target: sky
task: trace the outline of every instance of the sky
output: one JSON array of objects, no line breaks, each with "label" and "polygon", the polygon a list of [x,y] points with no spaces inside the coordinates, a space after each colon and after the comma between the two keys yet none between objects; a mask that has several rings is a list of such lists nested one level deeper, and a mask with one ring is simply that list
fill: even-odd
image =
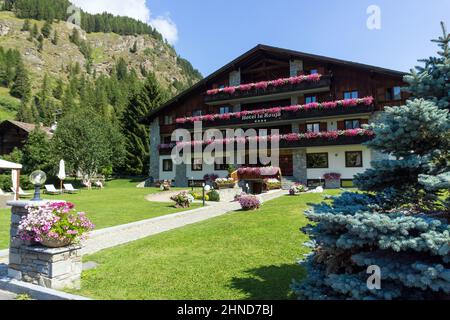
[{"label": "sky", "polygon": [[170,43],[174,45],[179,54],[190,61],[205,77],[258,44],[264,44],[378,66],[403,71],[408,71],[417,64],[418,59],[436,54],[437,46],[429,41],[441,35],[440,21],[444,21],[450,27],[450,0],[444,0],[253,0],[189,0],[72,0],[86,10],[93,13],[107,11],[116,14],[127,15],[146,22],[157,28]]}]

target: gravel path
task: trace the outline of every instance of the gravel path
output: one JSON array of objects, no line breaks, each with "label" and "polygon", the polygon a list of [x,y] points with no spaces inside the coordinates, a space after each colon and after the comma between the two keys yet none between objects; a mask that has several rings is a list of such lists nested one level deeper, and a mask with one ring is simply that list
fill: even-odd
[{"label": "gravel path", "polygon": [[[88,239],[83,245],[82,254],[91,254],[105,249],[134,241],[167,231],[213,218],[240,209],[240,205],[236,202],[220,203],[215,205],[159,217],[151,219],[128,224],[100,230],[92,232]],[[272,200],[287,194],[286,190],[281,190],[268,193],[261,196],[264,201]]]}]

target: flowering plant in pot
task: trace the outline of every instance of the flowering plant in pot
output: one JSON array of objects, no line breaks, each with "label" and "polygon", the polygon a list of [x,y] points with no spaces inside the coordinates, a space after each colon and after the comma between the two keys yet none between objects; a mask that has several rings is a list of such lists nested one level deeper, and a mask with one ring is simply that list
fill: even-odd
[{"label": "flowering plant in pot", "polygon": [[191,203],[194,201],[194,197],[190,194],[187,192],[182,192],[180,193],[175,195],[171,197],[171,200],[175,202],[175,206],[178,208],[189,208]]},{"label": "flowering plant in pot", "polygon": [[28,214],[22,218],[18,229],[18,233],[21,239],[28,242],[40,243],[44,246],[52,248],[57,248],[67,246],[73,243],[77,243],[84,239],[87,233],[95,228],[84,212],[75,212],[73,203],[63,202],[56,202],[38,206],[27,206]]},{"label": "flowering plant in pot", "polygon": [[238,202],[239,202],[242,208],[242,209],[246,211],[259,209],[261,205],[261,202],[259,198],[253,195],[243,195],[238,198]]},{"label": "flowering plant in pot", "polygon": [[296,195],[298,194],[307,192],[309,190],[305,185],[301,184],[295,184],[290,188],[289,193],[291,195]]}]

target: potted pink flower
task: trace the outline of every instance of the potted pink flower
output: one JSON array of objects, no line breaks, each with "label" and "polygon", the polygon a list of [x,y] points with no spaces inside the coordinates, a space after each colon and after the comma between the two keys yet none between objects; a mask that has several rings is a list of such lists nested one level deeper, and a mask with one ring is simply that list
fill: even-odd
[{"label": "potted pink flower", "polygon": [[56,202],[38,206],[27,206],[28,214],[21,219],[18,230],[18,234],[23,241],[34,243],[39,243],[45,247],[56,248],[68,246],[73,243],[77,243],[84,239],[86,234],[95,228],[84,212],[75,212],[73,203],[63,202]]}]

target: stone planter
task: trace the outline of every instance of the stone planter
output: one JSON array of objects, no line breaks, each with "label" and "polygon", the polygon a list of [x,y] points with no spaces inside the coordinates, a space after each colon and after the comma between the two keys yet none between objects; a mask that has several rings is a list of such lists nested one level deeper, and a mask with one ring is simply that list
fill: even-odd
[{"label": "stone planter", "polygon": [[219,184],[215,183],[215,185],[216,189],[220,190],[227,189],[231,189],[235,188],[236,184],[237,183],[223,184]]},{"label": "stone planter", "polygon": [[72,240],[67,238],[62,240],[58,240],[45,236],[41,239],[43,240],[40,242],[42,246],[49,248],[60,248],[65,247],[71,245],[72,241]]}]

